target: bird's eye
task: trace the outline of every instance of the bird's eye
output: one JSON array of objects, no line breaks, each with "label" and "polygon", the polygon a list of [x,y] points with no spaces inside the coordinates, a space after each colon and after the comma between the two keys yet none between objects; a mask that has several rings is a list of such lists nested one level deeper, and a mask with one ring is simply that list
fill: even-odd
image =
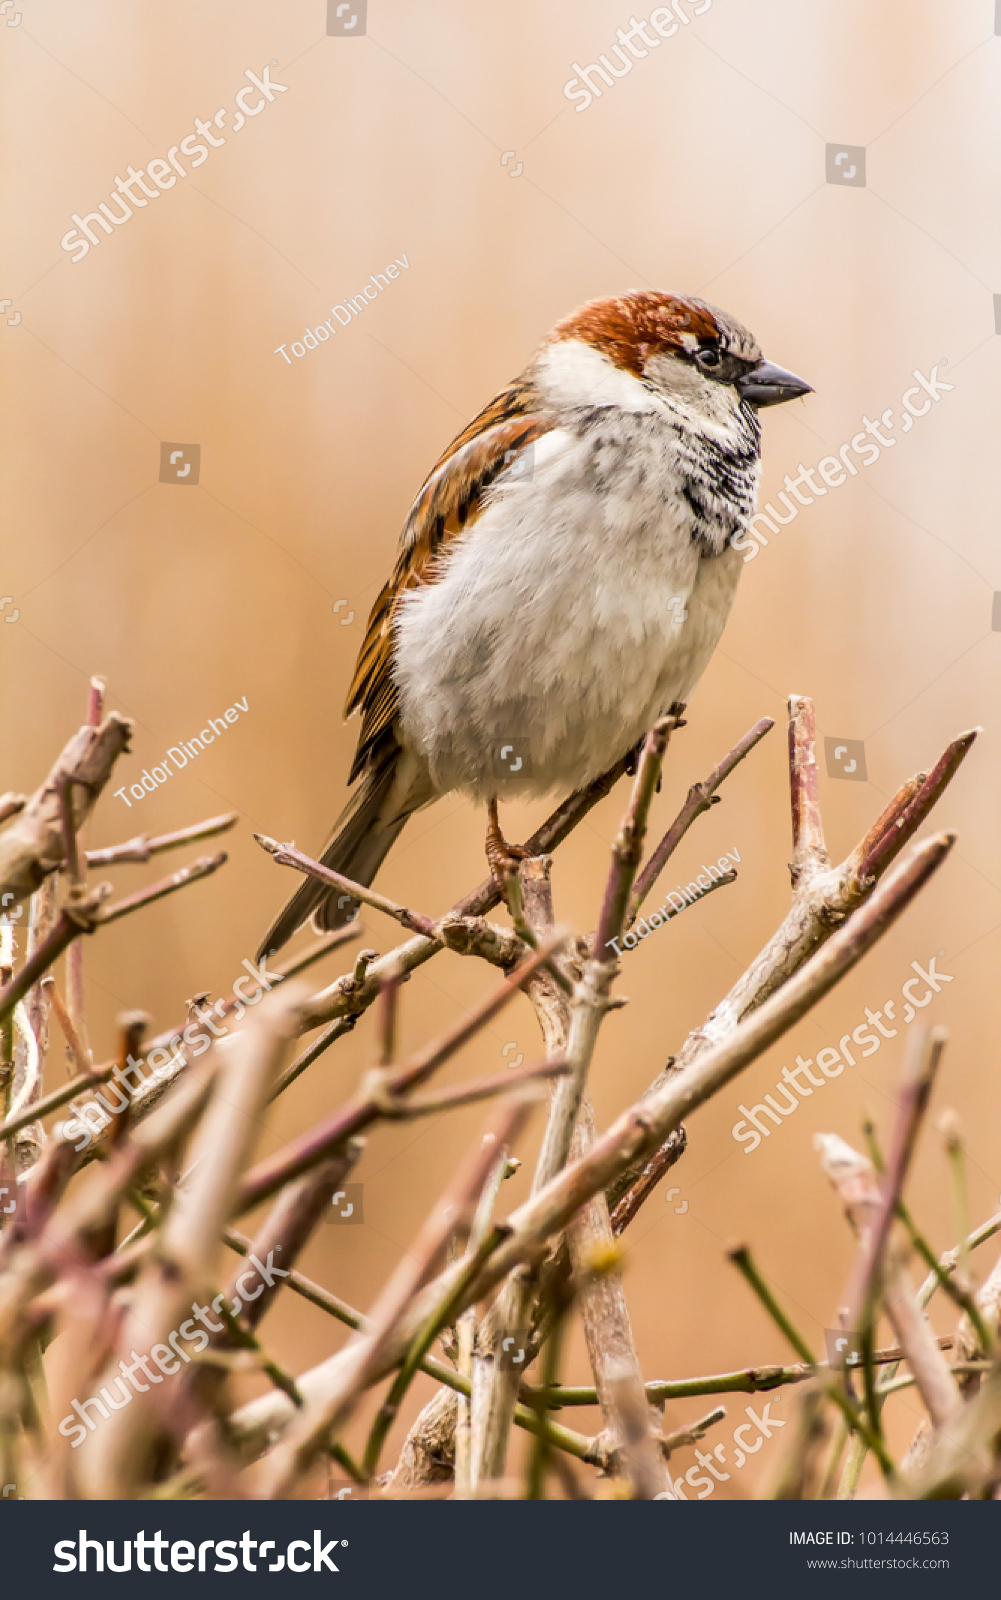
[{"label": "bird's eye", "polygon": [[713,348],[709,348],[700,350],[697,355],[697,359],[700,365],[707,368],[714,368],[718,366],[721,358],[718,350]]}]

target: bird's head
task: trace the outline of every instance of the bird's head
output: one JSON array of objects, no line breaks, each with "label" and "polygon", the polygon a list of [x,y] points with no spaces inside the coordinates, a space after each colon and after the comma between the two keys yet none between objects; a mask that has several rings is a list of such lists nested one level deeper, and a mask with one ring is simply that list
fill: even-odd
[{"label": "bird's head", "polygon": [[582,366],[599,360],[608,377],[609,399],[619,373],[671,402],[712,418],[739,407],[757,408],[781,403],[813,391],[807,382],[766,360],[754,336],[731,316],[703,300],[655,291],[641,291],[587,303],[557,325],[547,343],[551,370],[578,364],[567,345],[580,349]]}]

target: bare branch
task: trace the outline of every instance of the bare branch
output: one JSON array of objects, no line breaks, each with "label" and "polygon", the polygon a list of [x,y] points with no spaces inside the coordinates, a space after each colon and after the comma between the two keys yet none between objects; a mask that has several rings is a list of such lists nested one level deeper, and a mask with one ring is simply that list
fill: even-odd
[{"label": "bare branch", "polygon": [[97,917],[95,925],[102,926],[115,921],[215,872],[228,858],[225,852],[220,852],[213,856],[204,856],[187,866],[102,910]]},{"label": "bare branch", "polygon": [[299,1054],[280,1076],[271,1092],[270,1099],[275,1100],[331,1045],[339,1038],[353,1030],[358,1019],[354,1016],[340,1017],[328,1025],[306,1049]]},{"label": "bare branch", "polygon": [[142,863],[163,852],[229,831],[239,819],[239,813],[231,812],[164,835],[153,837],[143,834],[121,844],[87,852],[85,858],[88,868],[124,863]]},{"label": "bare branch", "polygon": [[72,794],[74,783],[72,776],[66,772],[59,772],[54,783],[59,804],[64,863],[73,884],[79,884],[81,877],[77,840],[77,829],[74,812]]},{"label": "bare branch", "polygon": [[38,888],[45,878],[63,863],[65,848],[59,786],[64,777],[73,783],[73,818],[78,830],[110,777],[118,756],[127,750],[133,724],[112,712],[100,728],[82,727],[67,744],[42,787],[34,793],[0,835],[0,890],[14,894],[17,905]]},{"label": "bare branch", "polygon": [[921,1124],[925,1114],[947,1036],[944,1029],[927,1030],[915,1028],[909,1037],[897,1103],[897,1112],[886,1174],[877,1194],[878,1207],[875,1216],[869,1217],[870,1206],[867,1198],[851,1199],[854,1192],[837,1185],[860,1231],[860,1248],[847,1301],[851,1308],[849,1325],[856,1330],[869,1325],[879,1296],[884,1256]]},{"label": "bare branch", "polygon": [[[967,733],[950,745],[936,766],[934,778],[908,784],[857,848],[837,867],[813,871],[809,854],[800,866],[790,909],[780,926],[702,1026],[692,1031],[682,1048],[653,1081],[649,1093],[659,1092],[672,1074],[685,1072],[723,1035],[779,989],[867,897],[900,848],[916,830],[955,773],[975,737]],[[624,1227],[680,1155],[676,1142],[671,1142],[653,1155],[642,1172],[638,1166],[622,1176],[610,1189],[609,1200]],[[917,812],[909,802],[920,792],[923,798]],[[797,715],[802,730],[802,707],[807,703],[797,698]],[[880,838],[886,847],[875,849]],[[900,819],[906,810],[906,827]]]},{"label": "bare branch", "polygon": [[640,863],[650,806],[659,781],[664,758],[671,733],[678,725],[681,718],[671,715],[657,722],[644,742],[628,806],[612,849],[612,867],[608,878],[593,949],[594,958],[603,962],[611,959],[610,952],[622,933],[633,885]]},{"label": "bare branch", "polygon": [[913,1289],[901,1264],[897,1261],[889,1272],[884,1292],[886,1310],[898,1338],[934,1427],[941,1428],[961,1409],[962,1403],[959,1391],[925,1317],[917,1304]]},{"label": "bare branch", "polygon": [[[468,1234],[472,1224],[474,1207],[499,1150],[510,1145],[527,1120],[533,1103],[523,1099],[505,1108],[491,1133],[485,1137],[457,1175],[388,1282],[371,1314],[372,1333],[360,1335],[347,1349],[340,1378],[322,1400],[307,1398],[306,1406],[273,1453],[265,1475],[265,1498],[288,1496],[326,1437],[338,1435],[366,1388],[387,1370],[386,1359],[392,1349],[409,1346],[426,1322],[431,1307],[446,1301],[454,1315],[461,1307],[455,1302],[454,1285],[432,1284],[412,1327],[401,1337],[405,1311],[417,1307],[415,1297],[434,1269],[457,1226]],[[453,1269],[454,1278],[464,1278],[467,1265],[460,1260]]]},{"label": "bare branch", "polygon": [[46,990],[54,1012],[74,1063],[80,1074],[91,1075],[91,1063],[89,1051],[85,1049],[77,1034],[64,1002],[57,988],[55,976],[49,973],[40,981]]},{"label": "bare branch", "polygon": [[468,1105],[509,1093],[521,1084],[565,1076],[572,1070],[563,1057],[543,1059],[522,1067],[509,1069],[465,1085],[459,1085],[437,1096],[396,1098],[386,1094],[381,1099],[382,1115],[388,1118],[405,1120],[409,1118],[434,1114]]},{"label": "bare branch", "polygon": [[[296,1028],[296,1013],[307,991],[295,982],[259,1006],[239,1042],[224,1058],[191,1148],[190,1182],[174,1191],[171,1207],[161,1227],[157,1251],[146,1258],[118,1331],[117,1342],[126,1353],[135,1339],[164,1341],[185,1316],[192,1292],[203,1293],[211,1282],[220,1232],[229,1218],[236,1181],[256,1140],[268,1090]],[[89,1488],[117,1496],[127,1492],[148,1446],[150,1419],[148,1406],[141,1404],[116,1412],[102,1431],[90,1437],[79,1461]]]},{"label": "bare branch", "polygon": [[[30,905],[27,950],[27,958],[31,958],[52,930],[57,920],[57,878],[55,874],[49,876],[31,898]],[[29,992],[25,1001],[29,1022],[38,1044],[40,1062],[44,1068],[48,1056],[49,1038],[49,1016],[50,1006],[47,992],[40,979]]]},{"label": "bare branch", "polygon": [[871,877],[879,877],[924,822],[959,768],[981,730],[976,728],[959,736],[951,742],[928,775],[920,775],[902,788],[858,848],[855,869],[858,881],[863,882]]},{"label": "bare branch", "polygon": [[110,891],[109,886],[103,885],[94,890],[87,891],[64,905],[55,926],[8,984],[0,992],[0,1020],[9,1015],[17,1004],[70,944],[83,933],[91,933],[98,924],[102,903]]},{"label": "bare branch", "polygon": [[808,1011],[885,933],[948,855],[955,835],[943,834],[914,845],[870,897],[772,998],[751,1014],[686,1072],[626,1110],[598,1140],[588,1155],[564,1171],[510,1217],[515,1232],[491,1262],[487,1278],[496,1282],[501,1272],[534,1255],[552,1233],[565,1226],[580,1205],[679,1126],[684,1117],[718,1091]]},{"label": "bare branch", "polygon": [[700,1442],[711,1427],[724,1419],[727,1413],[724,1407],[717,1406],[695,1422],[663,1437],[659,1442],[662,1450],[667,1457],[677,1449]]},{"label": "bare branch", "polygon": [[829,857],[825,846],[819,801],[819,791],[815,749],[815,712],[812,700],[793,695],[789,700],[789,767],[793,833],[793,858],[791,869],[794,888],[805,871],[811,877],[829,867]]},{"label": "bare branch", "polygon": [[[691,1379],[655,1380],[645,1383],[646,1394],[652,1403],[715,1394],[768,1392],[776,1388],[809,1380],[829,1368],[829,1363],[810,1361],[785,1366],[765,1365]],[[595,1387],[579,1386],[561,1386],[550,1393],[539,1396],[542,1402],[555,1409],[591,1406],[599,1403]],[[872,1359],[876,1365],[900,1362],[904,1354],[901,1347],[896,1346],[874,1351]],[[949,1349],[955,1342],[952,1335],[937,1339],[938,1348]],[[540,1393],[523,1385],[521,1393],[527,1399],[533,1399]]]},{"label": "bare branch", "polygon": [[85,1072],[40,1099],[25,1112],[0,1123],[0,1139],[9,1138],[34,1121],[43,1117],[67,1104],[86,1089],[99,1087],[110,1080],[116,1070],[117,1062],[91,1072]]},{"label": "bare branch", "polygon": [[339,874],[298,850],[291,844],[280,844],[266,835],[255,833],[254,838],[265,851],[270,854],[278,865],[292,867],[308,876],[333,888],[338,889],[358,903],[368,905],[387,914],[409,931],[434,938],[434,921],[420,913],[413,912],[373,890]]},{"label": "bare branch", "polygon": [[[557,939],[544,945],[511,974],[509,978],[452,1029],[384,1078],[376,1091],[363,1089],[351,1100],[304,1135],[261,1163],[245,1176],[240,1186],[236,1215],[270,1196],[286,1183],[334,1151],[346,1138],[357,1135],[384,1114],[384,1101],[398,1099],[427,1080],[439,1066],[467,1042],[488,1020],[500,1011],[543,964],[547,962],[561,941]],[[315,996],[306,1006],[307,1015],[315,1003]]]}]

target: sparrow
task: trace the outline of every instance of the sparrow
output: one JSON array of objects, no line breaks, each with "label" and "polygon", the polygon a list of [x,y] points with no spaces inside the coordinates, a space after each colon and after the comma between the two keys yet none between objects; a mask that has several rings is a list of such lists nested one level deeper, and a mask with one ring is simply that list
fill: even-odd
[{"label": "sparrow", "polygon": [[[410,815],[455,790],[488,807],[487,857],[498,883],[518,850],[500,834],[498,799],[580,790],[634,749],[657,718],[689,699],[721,637],[744,562],[733,544],[757,509],[761,409],[812,392],[810,384],[766,360],[752,334],[723,310],[695,297],[646,290],[590,301],[556,324],[522,373],[491,400],[445,450],[418,492],[403,527],[395,570],[374,604],[347,697],[345,717],[360,711],[362,728],[348,784],[358,784],[319,859],[358,884],[369,885]],[[310,916],[318,932],[336,929],[358,913],[355,901],[308,878],[280,912],[260,950],[278,950]]]}]

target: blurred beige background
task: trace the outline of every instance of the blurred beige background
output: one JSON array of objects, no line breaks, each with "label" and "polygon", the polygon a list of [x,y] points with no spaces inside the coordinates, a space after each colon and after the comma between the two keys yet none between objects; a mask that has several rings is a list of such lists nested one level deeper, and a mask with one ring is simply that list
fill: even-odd
[{"label": "blurred beige background", "polygon": [[[216,744],[133,808],[108,795],[91,830],[94,845],[179,827],[232,806],[242,815],[222,874],[88,944],[93,1040],[106,1056],[119,1008],[142,1005],[169,1027],[194,991],[226,993],[291,884],[252,843],[254,828],[318,849],[340,805],[357,730],[340,713],[367,612],[390,567],[409,500],[440,450],[565,312],[589,297],[647,286],[708,296],[751,326],[770,358],[809,378],[816,394],[764,415],[764,500],[891,407],[894,447],[807,509],[747,565],[733,616],[672,753],[653,823],[665,828],[685,793],[762,714],[778,722],[675,858],[680,881],[735,847],[741,876],[628,957],[620,987],[632,1000],[604,1029],[592,1085],[601,1126],[642,1089],[772,932],[788,902],[784,705],[790,691],[814,696],[822,735],[864,740],[868,782],[821,780],[829,846],[840,860],[900,783],[970,724],[985,730],[935,818],[960,832],[952,861],[852,978],[689,1127],[690,1151],[629,1231],[626,1281],[645,1375],[666,1378],[791,1358],[723,1257],[725,1242],[743,1236],[809,1338],[820,1346],[841,1297],[852,1244],[811,1146],[817,1129],[857,1141],[864,1108],[886,1123],[904,1032],[813,1097],[750,1156],[730,1136],[738,1101],[759,1101],[798,1052],[811,1056],[877,1009],[933,954],[952,980],[921,1015],[952,1031],[936,1107],[956,1106],[968,1133],[972,1217],[988,1216],[999,1197],[997,961],[1001,944],[998,635],[991,630],[992,593],[1001,586],[996,485],[999,93],[1001,53],[992,0],[824,0],[680,1],[685,25],[580,113],[562,87],[631,23],[625,4],[370,0],[365,34],[327,37],[325,1],[22,0],[0,20],[5,214],[0,342],[4,367],[3,788],[32,789],[83,713],[89,673],[107,674],[109,704],[135,719],[134,753],[119,768],[125,784],[244,696],[249,710]],[[363,1161],[365,1225],[318,1229],[304,1269],[364,1309],[482,1120],[479,1110],[373,1135]],[[438,914],[483,876],[481,816],[450,799],[410,825],[378,880],[397,899]],[[209,158],[75,262],[59,241],[127,172],[163,155],[223,107]],[[274,1149],[352,1089],[372,1047],[369,1018],[274,1108],[260,1148]],[[554,876],[558,913],[591,928],[624,791],[618,790],[559,853]],[[403,994],[404,1048],[452,1022],[494,979],[478,965],[446,953],[416,975]],[[342,1330],[286,1296],[263,1330],[281,1361],[299,1368],[328,1354]],[[448,1071],[445,1082],[490,1070],[537,1045],[530,1009],[520,1002]],[[932,1134],[923,1142],[911,1197],[936,1249],[954,1242],[944,1161]],[[277,353],[400,257],[409,265],[350,325],[290,364]],[[901,394],[935,366],[953,387],[904,433]],[[198,484],[158,482],[161,442],[200,445]],[[745,1497],[774,1470],[781,1448],[772,1440],[714,1494]],[[270,62],[275,99],[234,131],[235,93]],[[865,187],[824,175],[838,144],[865,149]],[[906,1394],[893,1403],[891,1434],[906,1444],[920,1409]],[[506,814],[509,837],[524,837],[545,812],[528,806]],[[534,1127],[508,1198],[524,1196],[539,1129]],[[113,873],[121,892],[161,873],[156,864]],[[749,1397],[733,1397],[718,1439],[729,1445]],[[394,929],[372,914],[365,943],[388,949]],[[566,1378],[585,1381],[586,1357],[576,1341]],[[667,1408],[674,1426],[701,1413],[692,1400]],[[432,1393],[419,1379],[405,1421]],[[596,1411],[566,1419],[593,1429]]]}]

